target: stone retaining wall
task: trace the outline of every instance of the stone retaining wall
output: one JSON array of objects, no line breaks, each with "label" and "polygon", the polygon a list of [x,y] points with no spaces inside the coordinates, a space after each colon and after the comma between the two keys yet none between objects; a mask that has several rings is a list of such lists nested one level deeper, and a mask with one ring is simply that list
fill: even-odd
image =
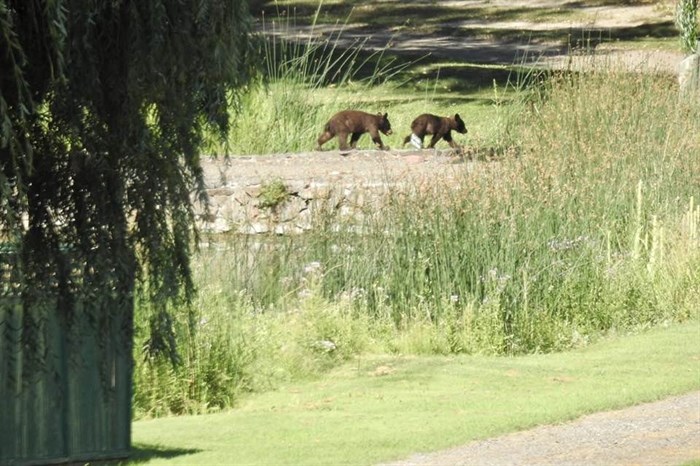
[{"label": "stone retaining wall", "polygon": [[[286,234],[302,233],[312,228],[314,216],[331,208],[342,219],[350,218],[360,221],[366,209],[379,209],[382,201],[395,184],[378,183],[369,181],[364,183],[335,183],[320,181],[285,181],[272,180],[260,183],[207,189],[210,199],[210,215],[202,225],[205,231],[216,232],[233,232],[245,234],[261,234],[265,233]],[[282,183],[286,194],[279,203],[271,204],[267,201],[265,192],[277,183]]]},{"label": "stone retaining wall", "polygon": [[331,152],[230,158],[226,160],[207,159],[203,163],[205,182],[210,201],[210,208],[207,217],[200,210],[202,230],[216,233],[227,232],[245,234],[297,234],[311,229],[318,214],[330,210],[339,221],[360,223],[366,212],[378,212],[390,193],[414,188],[424,183],[434,183],[438,178],[442,184],[447,179],[453,179],[472,165],[457,157],[450,156],[448,151],[365,151],[342,156],[336,152]]}]

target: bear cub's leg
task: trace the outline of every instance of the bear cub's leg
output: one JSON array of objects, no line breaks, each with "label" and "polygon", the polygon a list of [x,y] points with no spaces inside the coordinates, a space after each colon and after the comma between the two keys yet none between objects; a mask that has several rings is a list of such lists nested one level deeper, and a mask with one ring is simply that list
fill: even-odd
[{"label": "bear cub's leg", "polygon": [[319,137],[317,141],[317,145],[316,150],[320,151],[322,148],[321,146],[327,142],[334,137],[334,133],[333,135],[330,131],[324,131]]},{"label": "bear cub's leg", "polygon": [[350,147],[349,147],[347,142],[348,134],[347,132],[341,132],[338,134],[339,146],[339,150],[342,151],[348,151]]},{"label": "bear cub's leg", "polygon": [[370,134],[373,141],[378,147],[379,149],[384,150],[389,150],[389,147],[384,145],[379,135],[378,129],[376,128],[370,128]]},{"label": "bear cub's leg", "polygon": [[350,142],[350,145],[352,149],[355,149],[358,141],[362,134],[361,132],[356,132],[352,134]]}]

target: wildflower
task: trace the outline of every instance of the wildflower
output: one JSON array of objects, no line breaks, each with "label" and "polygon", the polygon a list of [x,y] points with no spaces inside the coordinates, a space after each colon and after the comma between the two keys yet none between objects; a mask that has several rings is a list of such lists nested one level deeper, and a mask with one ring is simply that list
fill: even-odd
[{"label": "wildflower", "polygon": [[573,239],[550,239],[547,244],[550,250],[557,252],[564,251],[576,248],[581,244],[589,241],[590,238],[588,236],[580,235]]},{"label": "wildflower", "polygon": [[322,269],[322,264],[318,261],[312,261],[304,266],[304,273],[309,274],[319,273]]},{"label": "wildflower", "polygon": [[329,353],[337,349],[337,348],[336,344],[332,341],[328,340],[321,340],[314,342],[313,346],[318,349],[327,352],[325,353]]},{"label": "wildflower", "polygon": [[362,299],[365,295],[365,290],[362,288],[354,287],[349,290],[343,291],[340,296],[341,300],[349,302],[353,302]]}]

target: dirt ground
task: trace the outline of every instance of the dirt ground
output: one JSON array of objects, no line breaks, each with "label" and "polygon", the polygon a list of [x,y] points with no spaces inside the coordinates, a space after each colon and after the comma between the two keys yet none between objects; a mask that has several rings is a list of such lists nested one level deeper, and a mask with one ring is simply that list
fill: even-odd
[{"label": "dirt ground", "polygon": [[[440,3],[444,6],[469,9],[487,6],[504,12],[518,10],[525,13],[539,9],[568,9],[576,12],[569,17],[554,21],[535,21],[526,19],[490,20],[464,18],[464,20],[447,22],[428,32],[421,28],[401,25],[385,28],[354,21],[351,14],[348,22],[340,27],[336,24],[299,25],[288,27],[282,34],[287,36],[329,38],[339,47],[351,47],[361,42],[365,50],[387,50],[391,53],[414,57],[429,54],[434,57],[459,62],[494,65],[535,64],[552,68],[583,70],[598,66],[602,63],[632,70],[653,70],[676,74],[683,56],[682,52],[637,41],[645,35],[631,32],[637,30],[648,30],[668,28],[674,19],[674,2],[669,0],[624,2],[588,2],[553,0],[510,1],[506,0],[453,0]],[[598,38],[605,39],[589,54],[572,53],[570,48],[546,33],[567,33],[574,42],[589,37],[594,43]],[[499,32],[518,32],[531,35],[527,40],[500,39]],[[405,20],[419,25],[424,18],[411,18]],[[370,3],[356,8],[360,11],[373,8]]]},{"label": "dirt ground", "polygon": [[229,185],[243,186],[259,184],[275,180],[293,182],[306,181],[345,182],[381,182],[425,178],[445,180],[452,178],[461,172],[474,169],[475,164],[466,157],[455,156],[452,150],[446,149],[424,150],[407,150],[357,150],[343,155],[335,150],[288,154],[277,154],[258,156],[233,157],[228,162],[214,159],[204,159],[202,163],[206,186]]},{"label": "dirt ground", "polygon": [[[679,465],[692,460],[700,460],[700,391],[657,402],[616,411],[593,414],[565,424],[540,427],[439,452],[414,455],[390,466],[490,465]],[[522,21],[501,21],[480,25],[468,20],[443,26],[440,34],[423,35],[407,30],[369,30],[362,23],[344,25],[342,40],[349,44],[366,39],[365,48],[384,48],[389,44],[393,52],[412,54],[428,52],[454,60],[488,64],[513,64],[526,53],[549,66],[581,68],[593,66],[600,59],[636,70],[655,70],[675,74],[683,57],[680,52],[627,45],[621,49],[612,44],[599,48],[594,56],[573,57],[559,44],[539,40],[526,44],[490,39],[463,37],[448,32],[465,27],[473,29],[480,27],[529,30],[632,28],[641,24],[667,22],[673,18],[668,2],[601,2],[595,7],[580,6],[581,2],[567,2],[551,0],[530,0],[526,1],[492,0],[489,4],[523,8],[561,6],[579,4],[576,19],[563,24]],[[417,175],[445,179],[459,171],[473,169],[478,163],[451,156],[447,150],[359,151],[344,156],[335,151],[234,158],[227,172],[238,183],[253,183],[273,179],[326,179],[382,177],[401,178]],[[329,34],[334,26],[318,25],[314,28],[299,26],[287,34],[304,36]],[[205,161],[205,177],[223,177],[219,164]],[[471,5],[485,2],[456,0],[443,3]]]}]

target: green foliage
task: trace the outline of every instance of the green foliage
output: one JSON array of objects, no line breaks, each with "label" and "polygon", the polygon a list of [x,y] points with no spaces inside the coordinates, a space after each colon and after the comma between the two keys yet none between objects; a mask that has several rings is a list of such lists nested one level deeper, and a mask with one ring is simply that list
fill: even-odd
[{"label": "green foliage", "polygon": [[697,0],[679,0],[676,9],[676,24],[680,31],[680,37],[682,49],[687,53],[697,52],[697,42],[700,38],[697,11],[698,13],[698,4]]},{"label": "green foliage", "polygon": [[[674,82],[653,76],[597,71],[587,75],[557,75],[527,93],[528,104],[499,113],[515,120],[500,127],[509,132],[501,140],[519,144],[518,156],[506,155],[496,163],[481,163],[452,185],[422,183],[411,189],[394,190],[381,209],[367,210],[361,223],[350,225],[334,211],[319,213],[314,230],[302,236],[279,238],[239,237],[211,245],[195,263],[202,294],[194,308],[199,318],[225,314],[236,330],[219,325],[224,333],[239,336],[230,351],[211,351],[219,361],[245,350],[240,365],[224,363],[222,369],[239,387],[238,394],[321,372],[353,355],[369,352],[408,354],[515,354],[559,351],[583,346],[609,333],[626,332],[696,317],[700,295],[700,215],[696,177],[700,170],[700,139],[692,137],[698,109],[678,103]],[[179,334],[195,347],[206,344],[187,326]],[[177,376],[150,380],[149,386],[167,387]],[[201,397],[190,411],[206,411],[208,400]],[[138,402],[140,413],[155,412],[147,401]],[[189,325],[186,311],[177,312],[179,325]]]},{"label": "green foliage", "polygon": [[[44,2],[1,0],[0,5],[0,193],[0,242],[8,243],[16,254],[2,257],[1,268],[9,267],[12,287],[22,297],[27,317],[23,323],[28,348],[41,328],[40,302],[54,303],[69,328],[75,303],[85,299],[95,305],[91,321],[107,330],[110,313],[131,313],[136,279],[152,306],[150,351],[173,354],[172,321],[166,313],[166,301],[191,298],[193,291],[189,260],[193,236],[192,192],[201,200],[205,199],[199,158],[204,128],[223,137],[229,129],[229,107],[238,100],[239,90],[252,78],[249,13],[244,1],[154,1],[150,2],[63,0]],[[124,345],[130,345],[131,328],[125,328]],[[25,374],[41,367],[24,364]]]},{"label": "green foliage", "polygon": [[265,208],[274,208],[283,203],[289,197],[289,193],[283,181],[281,180],[274,180],[261,186],[259,197],[260,207]]},{"label": "green foliage", "polygon": [[237,291],[226,280],[232,278],[230,271],[238,257],[234,255],[223,257],[204,250],[200,259],[194,263],[200,290],[193,304],[195,311],[193,317],[180,312],[176,327],[182,364],[175,367],[163,359],[138,357],[135,374],[134,412],[136,417],[208,412],[234,406],[245,393],[265,391],[286,381],[302,379],[317,375],[370,348],[373,340],[368,331],[372,326],[367,316],[355,314],[347,304],[329,302],[318,294],[321,272],[316,263],[307,264],[300,272],[303,287],[295,291],[293,301],[297,307],[284,312],[257,311],[247,292]]}]

